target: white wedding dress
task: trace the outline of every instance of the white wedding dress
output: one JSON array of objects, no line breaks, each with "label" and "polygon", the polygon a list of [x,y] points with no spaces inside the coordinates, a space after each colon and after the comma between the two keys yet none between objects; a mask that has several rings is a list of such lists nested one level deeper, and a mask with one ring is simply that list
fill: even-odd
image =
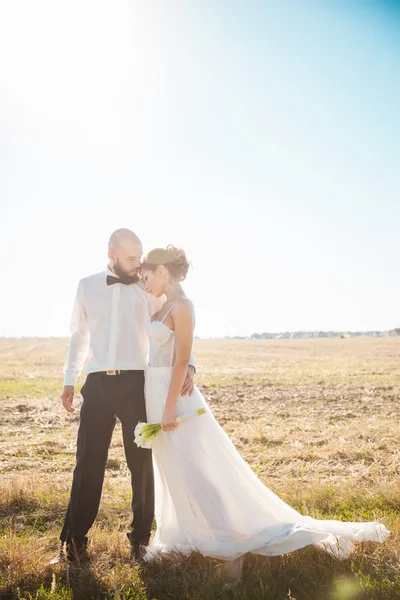
[{"label": "white wedding dress", "polygon": [[[227,560],[234,559],[248,552],[270,556],[288,553],[311,544],[317,545],[340,559],[348,557],[356,542],[370,541],[384,542],[390,534],[385,526],[376,522],[357,523],[315,519],[298,513],[264,485],[242,458],[226,434],[216,421],[199,390],[195,387],[192,397],[180,397],[177,406],[177,416],[205,407],[206,413],[182,423],[173,431],[159,433],[152,444],[155,481],[155,510],[157,529],[153,540],[147,548],[146,560],[153,560],[162,554],[176,551],[185,554],[197,551],[206,556]],[[171,377],[174,354],[174,332],[161,321],[148,321],[148,332],[150,339],[150,358],[145,377],[145,390],[147,417],[148,423],[161,423]]]}]

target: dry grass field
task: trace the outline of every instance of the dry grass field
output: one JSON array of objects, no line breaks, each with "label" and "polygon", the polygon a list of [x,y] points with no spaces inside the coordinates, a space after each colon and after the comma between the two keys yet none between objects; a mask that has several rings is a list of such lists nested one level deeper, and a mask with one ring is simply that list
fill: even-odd
[{"label": "dry grass field", "polygon": [[83,568],[47,565],[58,548],[58,536],[67,503],[74,461],[78,414],[68,415],[58,401],[67,341],[54,339],[0,340],[0,599],[79,600],[107,598],[118,600],[210,599],[221,598],[287,600],[349,600],[400,599],[400,339],[353,338],[341,340],[219,341],[196,341],[195,353],[198,369],[197,382],[222,426],[262,481],[300,512],[319,518],[382,521],[393,533],[385,545],[363,544],[348,560],[339,562],[313,548],[274,558],[247,556],[243,580],[232,592],[224,591],[220,562],[194,555],[177,563],[169,560],[150,568],[130,567],[125,534],[130,515],[130,489],[119,426],[114,434],[99,515],[90,535],[91,562]]}]

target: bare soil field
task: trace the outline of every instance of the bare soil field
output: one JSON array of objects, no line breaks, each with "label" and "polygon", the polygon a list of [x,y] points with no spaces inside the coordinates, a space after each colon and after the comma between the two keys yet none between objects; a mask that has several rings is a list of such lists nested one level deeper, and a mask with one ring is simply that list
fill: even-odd
[{"label": "bare soil field", "polygon": [[111,445],[100,513],[90,533],[90,564],[80,567],[47,564],[58,549],[58,537],[68,500],[74,462],[80,400],[77,392],[75,415],[68,415],[59,402],[67,339],[0,339],[0,598],[32,600],[109,599],[121,600],[208,599],[220,598],[288,600],[333,600],[400,599],[400,338],[351,338],[299,340],[196,340],[195,355],[198,371],[196,381],[215,415],[244,458],[265,484],[300,512],[318,518],[330,518],[353,521],[380,520],[393,532],[384,545],[362,544],[347,561],[338,561],[312,547],[280,557],[247,556],[243,579],[231,592],[224,591],[220,562],[195,555],[179,561],[166,560],[157,566],[131,568],[125,532],[130,521],[130,488],[120,429],[118,424]]}]

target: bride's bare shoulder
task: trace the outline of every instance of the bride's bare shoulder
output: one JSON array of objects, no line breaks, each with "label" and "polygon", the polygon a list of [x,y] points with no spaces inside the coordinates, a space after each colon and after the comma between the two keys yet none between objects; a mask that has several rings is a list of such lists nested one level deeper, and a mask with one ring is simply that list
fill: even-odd
[{"label": "bride's bare shoulder", "polygon": [[188,297],[184,296],[183,297],[179,299],[176,303],[176,307],[180,308],[183,310],[190,310],[194,311],[194,304]]},{"label": "bride's bare shoulder", "polygon": [[175,304],[173,308],[172,315],[175,318],[180,318],[191,317],[194,321],[195,315],[194,304],[190,299],[186,297],[181,297]]}]

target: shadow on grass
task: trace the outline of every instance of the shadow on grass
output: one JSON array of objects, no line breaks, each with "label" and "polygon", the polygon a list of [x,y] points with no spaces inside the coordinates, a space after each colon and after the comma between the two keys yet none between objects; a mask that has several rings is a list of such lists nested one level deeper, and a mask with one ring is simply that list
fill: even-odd
[{"label": "shadow on grass", "polygon": [[58,498],[51,498],[42,496],[37,497],[27,496],[13,497],[0,501],[0,536],[12,530],[16,534],[26,535],[30,532],[44,532],[51,529],[56,525],[61,526],[63,515],[65,510]]},{"label": "shadow on grass", "polygon": [[314,548],[308,548],[280,557],[247,556],[242,580],[231,590],[224,589],[224,579],[222,575],[222,562],[204,557],[196,553],[188,557],[165,558],[159,562],[141,567],[133,567],[127,558],[118,554],[114,556],[101,553],[93,556],[93,562],[80,568],[58,564],[57,568],[45,567],[38,575],[26,574],[14,579],[8,587],[0,587],[0,599],[6,600],[207,600],[230,598],[241,600],[395,600],[400,598],[400,581],[396,556],[373,544],[363,544],[349,560],[339,561]]},{"label": "shadow on grass", "polygon": [[238,600],[381,600],[395,600],[400,598],[400,577],[396,576],[395,560],[391,565],[386,556],[375,554],[376,545],[366,543],[353,558],[343,561],[337,561],[319,550],[309,548],[281,557],[264,557],[252,555],[247,555],[242,580],[230,591],[225,590],[220,561],[207,559],[198,554],[174,561],[164,559],[160,563],[143,568],[141,576],[149,599],[170,600],[177,598],[184,600],[211,600],[221,598],[234,598]]},{"label": "shadow on grass", "polygon": [[1,600],[101,600],[115,597],[110,591],[101,577],[92,571],[90,565],[86,565],[82,567],[74,567],[70,566],[62,570],[48,567],[41,577],[27,576],[21,579],[18,583],[0,591],[0,596]]}]

